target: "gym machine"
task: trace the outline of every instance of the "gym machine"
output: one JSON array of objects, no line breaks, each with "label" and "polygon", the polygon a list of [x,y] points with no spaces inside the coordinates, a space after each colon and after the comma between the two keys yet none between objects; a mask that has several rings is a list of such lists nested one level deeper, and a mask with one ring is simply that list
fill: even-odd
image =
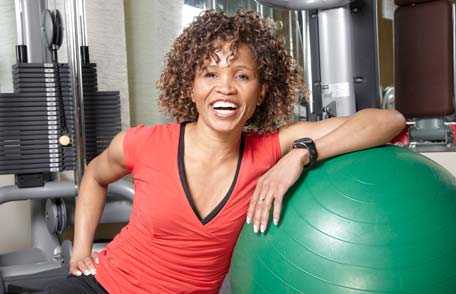
[{"label": "gym machine", "polygon": [[309,91],[309,120],[317,120],[337,116],[345,116],[350,115],[363,108],[380,107],[378,72],[377,12],[377,8],[374,1],[329,0],[325,1],[288,1],[260,0],[262,4],[282,7],[299,11],[302,21],[304,72]]},{"label": "gym machine", "polygon": [[[90,62],[89,49],[87,45],[84,0],[65,0],[65,17],[56,9],[49,10],[47,0],[15,0],[17,29],[16,64],[12,66],[14,93],[0,93],[0,174],[12,174],[15,178],[15,185],[0,187],[0,204],[12,201],[31,200],[32,232],[32,248],[0,255],[0,293],[38,293],[43,290],[44,284],[55,278],[66,276],[68,272],[68,263],[71,251],[71,241],[61,242],[62,233],[73,221],[74,202],[86,163],[99,154],[108,146],[114,135],[120,131],[120,96],[118,91],[98,91],[96,64]],[[108,189],[108,199],[100,223],[119,223],[128,221],[134,192],[130,182],[122,180],[110,185]],[[68,62],[59,63],[58,52],[66,38]],[[73,172],[74,178],[65,178],[64,172]]]},{"label": "gym machine", "polygon": [[455,58],[454,48],[455,36],[454,22],[455,8],[453,1],[441,0],[414,1],[402,0],[395,0],[397,6],[394,17],[395,61],[395,107],[404,114],[408,121],[409,127],[402,135],[402,143],[418,152],[433,152],[456,151],[456,119],[454,90],[455,86],[454,74]]},{"label": "gym machine", "polygon": [[394,19],[394,60],[395,84],[393,88],[386,88],[381,101],[379,81],[379,67],[377,27],[377,1],[340,0],[313,1],[309,0],[259,0],[263,4],[298,10],[302,15],[304,51],[304,75],[310,91],[308,120],[317,120],[335,116],[343,116],[352,114],[356,111],[370,107],[397,108],[407,119],[408,128],[394,142],[420,152],[456,151],[456,131],[454,62],[455,58],[455,3],[447,0],[395,0],[396,8]]}]

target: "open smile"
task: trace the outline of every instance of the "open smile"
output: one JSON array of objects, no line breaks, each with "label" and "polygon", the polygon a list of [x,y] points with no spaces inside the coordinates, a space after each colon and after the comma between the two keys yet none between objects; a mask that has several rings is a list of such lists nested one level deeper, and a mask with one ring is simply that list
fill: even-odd
[{"label": "open smile", "polygon": [[227,100],[216,100],[210,104],[213,111],[216,116],[220,118],[228,118],[232,117],[236,115],[239,109],[239,105],[236,102]]}]

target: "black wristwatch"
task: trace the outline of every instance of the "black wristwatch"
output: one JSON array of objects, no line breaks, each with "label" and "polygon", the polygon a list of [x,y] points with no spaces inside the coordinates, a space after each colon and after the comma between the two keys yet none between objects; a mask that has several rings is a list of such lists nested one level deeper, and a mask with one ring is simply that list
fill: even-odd
[{"label": "black wristwatch", "polygon": [[314,141],[310,138],[302,138],[295,141],[294,142],[292,148],[295,149],[307,149],[309,154],[309,163],[305,165],[306,168],[310,168],[314,166],[316,163],[318,158],[318,154]]}]

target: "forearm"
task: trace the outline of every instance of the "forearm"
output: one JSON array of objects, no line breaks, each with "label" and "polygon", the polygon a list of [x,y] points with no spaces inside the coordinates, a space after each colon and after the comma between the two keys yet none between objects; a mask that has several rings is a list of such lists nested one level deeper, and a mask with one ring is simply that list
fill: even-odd
[{"label": "forearm", "polygon": [[85,256],[89,256],[91,253],[95,231],[100,219],[105,204],[107,187],[98,183],[94,174],[95,170],[93,164],[87,167],[81,183],[78,197],[77,197],[75,213],[74,235],[73,254],[78,257]]},{"label": "forearm", "polygon": [[367,109],[360,111],[331,132],[315,141],[316,146],[318,153],[318,160],[320,160],[341,154],[384,144],[388,142],[398,134],[405,126],[405,120],[399,112],[374,109]]}]

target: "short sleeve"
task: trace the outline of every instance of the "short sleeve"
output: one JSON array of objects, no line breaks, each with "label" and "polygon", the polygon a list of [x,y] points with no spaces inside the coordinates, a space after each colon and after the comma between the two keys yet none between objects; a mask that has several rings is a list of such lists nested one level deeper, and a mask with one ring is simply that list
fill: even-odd
[{"label": "short sleeve", "polygon": [[145,141],[147,137],[147,128],[143,125],[138,125],[138,126],[127,129],[124,139],[123,146],[124,159],[124,163],[128,170],[132,171],[136,162],[137,162],[140,157],[140,153]]},{"label": "short sleeve", "polygon": [[248,147],[252,152],[252,156],[257,165],[262,162],[268,166],[272,166],[280,159],[281,155],[281,151],[279,137],[279,131],[274,132],[265,134],[253,134],[249,135],[247,141]]},{"label": "short sleeve", "polygon": [[275,131],[264,136],[265,137],[266,145],[269,146],[269,151],[271,152],[273,163],[276,163],[281,157],[281,149],[279,135],[279,131]]}]

